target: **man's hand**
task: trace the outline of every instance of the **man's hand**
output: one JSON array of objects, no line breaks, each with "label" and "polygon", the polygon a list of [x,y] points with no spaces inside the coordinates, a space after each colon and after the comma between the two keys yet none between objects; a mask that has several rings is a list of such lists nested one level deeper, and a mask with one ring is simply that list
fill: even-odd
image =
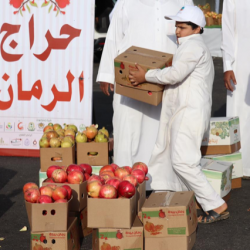
[{"label": "man's hand", "polygon": [[146,71],[144,70],[136,63],[135,66],[137,69],[137,71],[129,71],[129,78],[131,83],[135,86],[136,86],[141,83],[146,82],[145,75],[146,75]]},{"label": "man's hand", "polygon": [[109,89],[110,87],[110,91],[112,91],[113,93],[114,89],[114,85],[106,82],[100,82],[100,87],[102,91],[105,95],[110,96]]},{"label": "man's hand", "polygon": [[237,84],[234,72],[232,70],[230,71],[226,71],[224,74],[224,81],[225,87],[229,90],[233,92],[234,90],[234,89],[231,83],[231,79],[233,81],[234,85],[238,85]]}]

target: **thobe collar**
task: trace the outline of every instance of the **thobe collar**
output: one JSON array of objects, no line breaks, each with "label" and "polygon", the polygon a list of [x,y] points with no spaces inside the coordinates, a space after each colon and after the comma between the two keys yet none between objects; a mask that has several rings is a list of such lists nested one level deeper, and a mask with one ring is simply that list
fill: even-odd
[{"label": "thobe collar", "polygon": [[201,39],[202,39],[201,35],[199,34],[192,34],[194,35],[186,36],[187,37],[178,38],[178,44],[179,46],[185,42],[191,39],[198,39],[196,38]]}]

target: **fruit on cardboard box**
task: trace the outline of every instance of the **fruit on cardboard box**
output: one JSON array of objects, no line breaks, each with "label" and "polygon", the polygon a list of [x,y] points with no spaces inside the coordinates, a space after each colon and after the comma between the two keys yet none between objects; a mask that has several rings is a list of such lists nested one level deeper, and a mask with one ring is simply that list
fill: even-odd
[{"label": "fruit on cardboard box", "polygon": [[95,180],[91,181],[90,180],[87,184],[87,191],[89,196],[93,198],[98,198],[99,196],[99,195],[102,185],[101,181]]},{"label": "fruit on cardboard box", "polygon": [[129,171],[123,168],[117,168],[115,171],[115,176],[121,179],[121,180],[126,176],[130,174]]},{"label": "fruit on cardboard box", "polygon": [[56,148],[60,147],[61,143],[60,139],[58,138],[51,138],[49,143],[51,148]]},{"label": "fruit on cardboard box", "polygon": [[56,201],[60,199],[67,199],[68,195],[67,189],[66,189],[63,187],[57,186],[59,187],[57,187],[53,190],[52,197],[54,201]]},{"label": "fruit on cardboard box", "polygon": [[76,136],[76,142],[80,143],[84,143],[87,142],[87,138],[88,139],[86,135],[83,133],[78,132],[78,134]]},{"label": "fruit on cardboard box", "polygon": [[138,185],[138,181],[136,177],[132,175],[127,175],[129,176],[126,176],[122,179],[128,181],[134,185],[136,188]]},{"label": "fruit on cardboard box", "polygon": [[115,169],[110,165],[106,165],[104,166],[100,169],[99,174],[101,174],[101,173],[106,171],[110,171],[114,173],[115,171]]},{"label": "fruit on cardboard box", "polygon": [[24,193],[27,189],[31,188],[35,188],[38,189],[38,187],[35,183],[31,182],[26,183],[23,187],[23,191]]},{"label": "fruit on cardboard box", "polygon": [[65,183],[67,181],[68,177],[66,172],[62,169],[55,169],[52,173],[51,177],[55,183]]},{"label": "fruit on cardboard box", "polygon": [[68,166],[66,171],[68,175],[70,173],[68,172],[77,171],[75,170],[82,172],[84,175],[85,172],[83,168],[79,165],[76,164],[72,164]]},{"label": "fruit on cardboard box", "polygon": [[144,182],[145,178],[146,177],[145,172],[141,171],[143,170],[137,169],[133,169],[135,170],[132,170],[131,174],[136,177],[138,181],[140,184]]},{"label": "fruit on cardboard box", "polygon": [[38,199],[37,203],[42,203],[40,204],[48,203],[52,203],[53,201],[51,197],[47,195],[41,195]]},{"label": "fruit on cardboard box", "polygon": [[132,171],[132,168],[128,166],[123,166],[122,168],[126,169],[129,173],[130,175]]},{"label": "fruit on cardboard box", "polygon": [[87,129],[82,132],[87,136],[87,138],[90,140],[94,139],[98,132],[97,127],[95,125],[91,125],[91,126],[85,128]]},{"label": "fruit on cardboard box", "polygon": [[39,140],[39,144],[40,148],[49,148],[50,146],[49,140],[46,138],[42,138]]},{"label": "fruit on cardboard box", "polygon": [[33,203],[37,203],[38,200],[40,196],[40,193],[38,189],[36,188],[31,188],[27,189],[24,193],[24,197],[27,202]]},{"label": "fruit on cardboard box", "polygon": [[104,129],[106,128],[104,127],[97,132],[104,135],[105,135],[106,138],[109,138],[109,134],[108,130]]},{"label": "fruit on cardboard box", "polygon": [[41,195],[46,195],[50,197],[52,197],[53,189],[51,187],[47,186],[43,186],[39,188],[39,189]]},{"label": "fruit on cardboard box", "polygon": [[121,182],[122,181],[118,178],[114,177],[115,178],[109,179],[106,183],[106,184],[114,186],[117,190],[118,188],[118,187]]},{"label": "fruit on cardboard box", "polygon": [[77,170],[73,171],[72,171],[68,173],[68,182],[71,184],[80,184],[85,181],[85,177],[83,173]]},{"label": "fruit on cardboard box", "polygon": [[109,165],[112,166],[115,171],[116,169],[120,167],[116,164],[114,163],[113,163]]},{"label": "fruit on cardboard box", "polygon": [[63,185],[62,187],[66,189],[68,194],[67,196],[67,200],[71,200],[70,199],[72,195],[72,191],[71,187],[67,185]]},{"label": "fruit on cardboard box", "polygon": [[89,164],[85,164],[83,163],[78,165],[81,167],[82,167],[85,172],[86,173],[90,175],[92,174],[92,168]]},{"label": "fruit on cardboard box", "polygon": [[144,172],[146,176],[148,172],[148,168],[146,164],[142,162],[137,162],[133,164],[132,170],[136,169],[140,169],[140,170],[144,171]]},{"label": "fruit on cardboard box", "polygon": [[114,186],[106,184],[102,186],[99,192],[99,198],[112,199],[117,198],[117,190]]},{"label": "fruit on cardboard box", "polygon": [[78,130],[76,126],[72,124],[67,125],[63,124],[65,125],[64,128],[65,130],[70,129],[72,129],[76,134],[78,131]]},{"label": "fruit on cardboard box", "polygon": [[121,182],[118,187],[118,192],[119,196],[120,196],[127,198],[132,198],[130,197],[134,196],[136,190],[134,185],[128,181],[125,180]]}]

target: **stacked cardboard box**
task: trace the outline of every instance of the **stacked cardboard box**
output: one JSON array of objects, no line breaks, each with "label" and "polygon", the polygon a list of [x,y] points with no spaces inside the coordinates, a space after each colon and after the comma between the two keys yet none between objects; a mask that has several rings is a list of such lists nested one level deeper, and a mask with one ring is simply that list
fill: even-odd
[{"label": "stacked cardboard box", "polygon": [[162,96],[164,88],[163,85],[148,83],[143,83],[136,86],[132,85],[129,79],[129,70],[137,70],[134,63],[138,63],[146,72],[150,69],[160,69],[171,66],[172,64],[173,55],[162,52],[146,49],[138,47],[132,46],[119,56],[115,58],[115,78],[116,84],[115,89],[116,93],[153,105],[157,106],[162,100]]},{"label": "stacked cardboard box", "polygon": [[196,239],[197,215],[194,194],[193,192],[163,192],[159,193],[152,193],[148,199],[147,199],[142,208],[142,218],[144,230],[145,244],[145,250],[150,250],[154,249],[161,250],[191,250],[193,247]]},{"label": "stacked cardboard box", "polygon": [[203,156],[207,159],[215,160],[219,165],[221,161],[229,163],[233,165],[232,174],[232,188],[237,188],[241,187],[241,179],[243,175],[243,171],[241,159],[241,154],[239,151],[241,147],[240,140],[240,129],[239,118],[237,117],[230,118],[226,117],[220,117],[216,118],[211,118],[210,122],[210,126],[203,138],[201,150]]}]

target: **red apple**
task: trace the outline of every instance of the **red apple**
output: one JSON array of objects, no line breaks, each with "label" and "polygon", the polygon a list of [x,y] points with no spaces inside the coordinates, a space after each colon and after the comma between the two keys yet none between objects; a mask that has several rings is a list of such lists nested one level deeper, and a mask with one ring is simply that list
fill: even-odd
[{"label": "red apple", "polygon": [[36,184],[32,182],[28,182],[30,183],[26,183],[23,187],[23,194],[27,189],[31,188],[34,188],[39,189],[37,185],[38,184]]},{"label": "red apple", "polygon": [[52,197],[53,189],[51,187],[47,186],[43,186],[39,188],[39,189],[41,196],[46,195],[50,197]]},{"label": "red apple", "polygon": [[33,203],[37,203],[38,199],[40,196],[40,194],[39,189],[35,188],[31,188],[27,189],[24,193],[24,197],[27,202]]},{"label": "red apple", "polygon": [[87,172],[90,176],[92,173],[92,167],[88,164],[79,164],[80,167],[82,167],[86,174]]},{"label": "red apple", "polygon": [[72,171],[68,173],[68,182],[71,184],[80,184],[85,181],[85,177],[83,173],[79,171],[75,170],[76,171]]},{"label": "red apple", "polygon": [[55,170],[54,170],[52,174],[52,178],[55,183],[63,183],[67,181],[67,177],[68,177],[66,172],[62,169],[57,169]]},{"label": "red apple", "polygon": [[71,187],[67,185],[63,185],[62,187],[63,187],[67,190],[68,194],[67,198],[69,201],[72,195],[72,191]]},{"label": "red apple", "polygon": [[61,167],[59,166],[53,165],[48,168],[46,174],[47,172],[47,177],[49,178],[53,177],[52,176],[53,171],[57,169],[61,169]]},{"label": "red apple", "polygon": [[61,199],[67,199],[68,195],[68,194],[67,190],[63,187],[58,186],[54,191],[53,189],[52,197],[54,201]]},{"label": "red apple", "polygon": [[41,203],[52,203],[53,202],[51,197],[47,195],[41,195],[38,199],[38,201],[36,202]]}]

